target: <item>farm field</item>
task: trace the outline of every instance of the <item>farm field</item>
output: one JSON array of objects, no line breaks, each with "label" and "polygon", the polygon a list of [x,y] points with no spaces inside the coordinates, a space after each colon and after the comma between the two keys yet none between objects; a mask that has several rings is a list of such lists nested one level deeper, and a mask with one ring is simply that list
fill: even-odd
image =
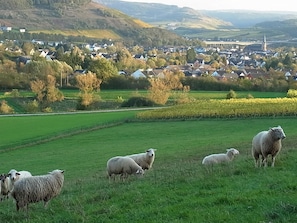
[{"label": "farm field", "polygon": [[[2,163],[1,172],[7,172],[13,168],[20,170],[30,170],[34,175],[42,174],[57,168],[65,170],[65,182],[61,194],[50,202],[48,208],[44,210],[42,203],[30,204],[28,215],[24,212],[17,213],[11,200],[0,202],[1,220],[9,222],[154,222],[258,222],[297,222],[297,202],[292,195],[296,193],[296,174],[297,168],[295,162],[297,155],[295,148],[296,142],[295,117],[258,117],[258,118],[216,119],[208,119],[177,121],[131,121],[112,126],[52,140],[36,145],[1,152]],[[142,178],[131,177],[125,181],[109,181],[106,177],[105,168],[107,160],[112,156],[143,152],[150,147],[157,149],[155,162],[152,169],[146,172]],[[276,166],[272,168],[255,168],[250,154],[252,137],[258,132],[280,124],[288,137],[283,141],[283,149],[276,160]],[[240,155],[229,165],[216,166],[207,172],[201,164],[203,157],[208,154],[225,152],[230,146],[240,150]],[[75,128],[80,125],[77,120],[75,127],[69,126],[59,130],[54,129],[53,125],[45,125],[42,134],[45,136],[55,131],[64,131]],[[108,113],[102,113],[97,123],[104,123],[105,117],[110,123],[114,117],[116,121],[132,116],[115,117]],[[28,117],[0,117],[1,127],[6,119],[12,119],[15,126],[23,125],[22,119]],[[15,140],[20,142],[26,139],[23,135],[24,128],[15,128]],[[88,123],[89,116],[80,116],[78,120],[83,123]],[[40,116],[39,122],[44,122],[49,116]],[[11,134],[2,130],[2,139]],[[36,132],[28,138],[41,137]],[[1,144],[11,144],[11,140]],[[32,124],[27,126],[32,130]]]},{"label": "farm field", "polygon": [[33,141],[45,140],[51,138],[56,138],[64,135],[78,133],[88,131],[93,128],[98,128],[101,126],[115,125],[135,116],[136,111],[120,111],[116,112],[96,113],[82,113],[72,114],[70,113],[49,115],[17,116],[0,116],[0,125],[6,128],[0,128],[1,141],[0,142],[0,149],[8,149],[11,147],[17,147],[22,145],[25,143],[29,143]]}]

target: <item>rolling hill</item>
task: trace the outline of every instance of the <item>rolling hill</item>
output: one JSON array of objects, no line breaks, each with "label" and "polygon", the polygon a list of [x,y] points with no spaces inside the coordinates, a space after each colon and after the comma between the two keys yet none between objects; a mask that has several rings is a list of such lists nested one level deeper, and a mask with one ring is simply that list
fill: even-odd
[{"label": "rolling hill", "polygon": [[[28,32],[34,32],[45,31],[52,34],[63,31],[64,34],[70,30],[72,35],[86,35],[89,37],[99,39],[105,38],[120,39],[132,44],[136,43],[151,46],[166,43],[183,43],[184,41],[182,37],[167,30],[158,28],[140,20],[127,15],[117,10],[109,8],[101,4],[89,0],[83,1],[71,1],[71,4],[66,1],[61,2],[56,0],[51,1],[51,5],[48,1],[38,0],[31,1],[27,0],[14,0],[8,1],[0,0],[0,4],[5,3],[0,10],[0,22],[1,26],[9,26],[13,28],[25,27]],[[28,4],[28,2],[33,2],[33,4]],[[96,31],[96,35],[91,34]],[[101,30],[102,36],[100,35]]]},{"label": "rolling hill", "polygon": [[148,3],[128,2],[117,0],[94,0],[97,2],[110,8],[113,8],[121,11],[126,14],[135,18],[138,18],[146,22],[155,26],[165,27],[169,29],[174,29],[180,27],[195,28],[212,29],[225,28],[229,28],[233,27],[232,23],[221,20],[214,17],[208,16],[203,14],[196,10],[187,7],[181,8],[177,6],[173,5],[169,5],[154,3]]}]

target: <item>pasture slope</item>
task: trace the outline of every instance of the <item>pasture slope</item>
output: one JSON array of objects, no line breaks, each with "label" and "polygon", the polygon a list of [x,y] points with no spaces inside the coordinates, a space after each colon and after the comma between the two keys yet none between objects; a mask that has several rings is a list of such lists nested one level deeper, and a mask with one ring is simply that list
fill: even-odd
[{"label": "pasture slope", "polygon": [[[65,170],[65,183],[61,194],[56,198],[52,200],[45,211],[41,203],[29,205],[29,212],[16,212],[13,200],[1,201],[0,206],[1,222],[76,222],[146,222],[150,223],[169,222],[276,222],[297,222],[297,203],[294,195],[297,189],[296,180],[297,168],[296,164],[297,154],[295,148],[296,142],[295,117],[266,117],[268,118],[205,119],[186,121],[132,121],[106,128],[85,132],[14,150],[6,150],[1,153],[1,172],[7,172],[12,168],[31,171],[33,175],[42,174],[57,168]],[[140,178],[131,177],[125,181],[110,182],[106,176],[106,161],[113,156],[142,152],[151,147],[157,149],[155,162],[152,169],[145,173],[144,177]],[[283,142],[283,149],[277,158],[275,168],[254,168],[253,160],[250,154],[252,137],[259,131],[267,129],[280,124],[288,137]],[[216,166],[211,171],[206,171],[201,164],[202,159],[206,154],[222,152],[231,147],[238,149],[241,153],[230,165]],[[25,117],[13,117],[10,124],[15,126],[13,137],[9,136],[11,140],[22,141],[27,139],[22,132],[27,131],[23,126]],[[52,124],[44,125],[43,131],[39,130],[45,136],[54,132],[65,131],[65,129],[56,130],[54,126],[63,121],[57,117],[57,121],[51,120]],[[12,133],[2,130],[8,127],[4,117],[0,119],[3,139]],[[28,132],[36,127],[45,116],[41,116],[38,122],[30,122],[30,119],[26,120]],[[107,120],[111,115],[107,113],[91,114],[99,120]],[[91,117],[82,115],[75,118],[83,125]],[[70,130],[74,128],[64,122],[64,126]],[[35,139],[33,135],[28,135],[29,139]],[[10,140],[4,142],[11,145]],[[124,115],[120,118],[125,119]]]}]

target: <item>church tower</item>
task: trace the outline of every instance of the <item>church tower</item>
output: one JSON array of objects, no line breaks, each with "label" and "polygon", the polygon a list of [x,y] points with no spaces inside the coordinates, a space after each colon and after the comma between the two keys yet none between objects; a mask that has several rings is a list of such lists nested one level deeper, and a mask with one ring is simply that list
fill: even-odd
[{"label": "church tower", "polygon": [[267,45],[266,41],[266,37],[264,34],[262,45],[262,49],[263,51],[267,51]]}]

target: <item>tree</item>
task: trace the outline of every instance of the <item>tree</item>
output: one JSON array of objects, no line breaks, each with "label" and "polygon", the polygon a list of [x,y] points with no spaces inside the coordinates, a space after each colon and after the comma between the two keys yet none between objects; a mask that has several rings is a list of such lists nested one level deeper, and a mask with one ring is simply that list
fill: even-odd
[{"label": "tree", "polygon": [[77,87],[78,87],[80,91],[79,98],[79,104],[83,107],[81,108],[85,108],[87,107],[93,103],[95,99],[94,95],[94,91],[100,89],[100,85],[102,82],[101,80],[97,78],[96,74],[91,72],[86,73],[88,74],[78,75],[76,77]]},{"label": "tree", "polygon": [[187,50],[186,58],[187,62],[193,63],[194,61],[195,63],[196,57],[196,53],[194,49],[192,48],[191,48]]},{"label": "tree", "polygon": [[34,48],[34,44],[30,42],[24,42],[22,48],[22,49],[25,54],[26,55],[30,55],[31,52]]},{"label": "tree", "polygon": [[93,73],[95,73],[98,79],[102,80],[102,82],[108,82],[109,79],[114,76],[118,75],[118,71],[116,67],[108,60],[104,58],[100,58],[102,59],[92,60],[90,63],[88,69],[90,71]]},{"label": "tree", "polygon": [[34,92],[38,101],[42,106],[44,108],[48,106],[52,103],[56,101],[61,101],[65,98],[64,97],[63,93],[56,88],[56,81],[55,77],[51,75],[47,75],[46,81],[37,79],[38,80],[32,81],[31,80],[30,85],[32,92]]},{"label": "tree", "polygon": [[179,90],[183,89],[183,86],[180,80],[180,76],[176,75],[169,71],[165,71],[164,73],[163,71],[163,77],[154,78],[150,78],[149,81],[151,85],[149,88],[149,91],[148,98],[158,104],[164,105],[167,102],[172,90]]}]

